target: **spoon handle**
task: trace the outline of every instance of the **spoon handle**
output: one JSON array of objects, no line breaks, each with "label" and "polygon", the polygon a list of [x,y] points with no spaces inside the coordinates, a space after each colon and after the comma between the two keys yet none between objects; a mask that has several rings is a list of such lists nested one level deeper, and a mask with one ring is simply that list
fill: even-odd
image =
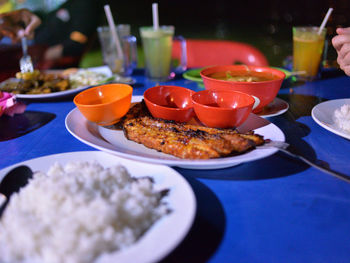
[{"label": "spoon handle", "polygon": [[262,149],[271,148],[275,148],[284,153],[294,158],[298,159],[315,168],[323,172],[333,176],[338,177],[337,178],[347,182],[350,183],[350,176],[345,175],[343,174],[321,166],[311,161],[300,155],[296,154],[293,153],[286,149],[289,147],[289,144],[285,142],[279,141],[270,141],[265,144],[257,147]]},{"label": "spoon handle", "polygon": [[287,150],[282,148],[278,148],[279,150],[288,155],[298,159],[315,168],[323,172],[333,176],[337,177],[337,178],[347,182],[350,183],[350,177],[348,176],[323,167],[311,161],[300,155],[294,154]]},{"label": "spoon handle", "polygon": [[22,37],[21,40],[22,46],[23,56],[26,56],[28,51],[28,48],[27,41],[26,37]]}]

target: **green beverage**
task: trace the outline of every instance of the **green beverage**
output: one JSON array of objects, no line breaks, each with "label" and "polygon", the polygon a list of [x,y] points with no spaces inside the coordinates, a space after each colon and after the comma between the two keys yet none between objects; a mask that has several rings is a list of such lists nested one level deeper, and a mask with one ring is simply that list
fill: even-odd
[{"label": "green beverage", "polygon": [[145,68],[146,76],[150,79],[156,81],[166,81],[169,77],[171,64],[172,44],[174,32],[174,26],[161,26],[157,31],[152,27],[141,27],[140,30],[145,60]]}]

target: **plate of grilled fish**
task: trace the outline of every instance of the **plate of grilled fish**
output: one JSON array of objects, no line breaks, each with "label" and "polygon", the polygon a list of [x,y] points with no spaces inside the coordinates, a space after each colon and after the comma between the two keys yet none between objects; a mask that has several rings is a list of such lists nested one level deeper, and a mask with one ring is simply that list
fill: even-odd
[{"label": "plate of grilled fish", "polygon": [[128,113],[116,124],[108,126],[100,126],[85,119],[77,108],[73,109],[66,117],[65,124],[68,131],[76,138],[82,142],[97,149],[125,158],[146,162],[192,169],[216,169],[229,167],[267,157],[275,153],[278,149],[265,147],[260,147],[270,140],[277,141],[285,141],[285,137],[282,131],[275,125],[264,118],[251,114],[246,122],[236,129],[221,129],[205,127],[196,120],[185,123],[178,123],[166,120],[153,118],[146,107],[142,96],[133,96],[132,105]]}]

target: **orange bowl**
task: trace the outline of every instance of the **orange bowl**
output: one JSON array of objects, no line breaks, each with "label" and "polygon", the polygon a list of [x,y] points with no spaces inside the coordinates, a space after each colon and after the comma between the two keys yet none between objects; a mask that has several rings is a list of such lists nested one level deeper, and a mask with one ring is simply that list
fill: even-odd
[{"label": "orange bowl", "polygon": [[203,124],[209,127],[222,128],[232,128],[240,126],[248,117],[251,112],[256,101],[253,96],[241,92],[226,90],[203,90],[192,95],[192,98],[194,110],[197,117]]},{"label": "orange bowl", "polygon": [[157,86],[147,89],[144,93],[144,98],[146,105],[153,117],[181,122],[187,122],[193,118],[194,114],[192,103],[191,95],[195,93],[195,92],[189,89],[177,86],[164,85],[166,86]]},{"label": "orange bowl", "polygon": [[73,101],[76,106],[86,119],[99,125],[110,125],[118,122],[120,118],[124,116],[128,111],[130,107],[133,89],[130,85],[122,84],[107,84],[105,85],[97,86],[86,90],[81,92],[75,96]]},{"label": "orange bowl", "polygon": [[[204,83],[205,89],[210,90],[230,90],[243,92],[258,97],[260,100],[260,104],[253,112],[260,112],[263,108],[274,100],[278,93],[286,74],[279,70],[268,67],[237,65],[228,65],[226,66],[214,66],[203,69],[200,73]],[[241,75],[245,75],[248,73],[254,77],[263,78],[264,80],[258,82],[238,81],[233,77]],[[231,80],[225,80],[224,78],[228,73],[232,76]]]}]

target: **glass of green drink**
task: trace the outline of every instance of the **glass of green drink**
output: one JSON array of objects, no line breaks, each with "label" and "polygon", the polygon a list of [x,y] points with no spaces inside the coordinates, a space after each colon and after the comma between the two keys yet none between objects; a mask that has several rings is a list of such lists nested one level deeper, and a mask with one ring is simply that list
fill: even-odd
[{"label": "glass of green drink", "polygon": [[174,26],[160,26],[156,31],[153,27],[149,26],[149,27],[140,27],[140,33],[142,41],[144,55],[145,61],[145,69],[146,77],[154,81],[165,81],[169,79],[171,73],[172,47],[174,32]]}]

